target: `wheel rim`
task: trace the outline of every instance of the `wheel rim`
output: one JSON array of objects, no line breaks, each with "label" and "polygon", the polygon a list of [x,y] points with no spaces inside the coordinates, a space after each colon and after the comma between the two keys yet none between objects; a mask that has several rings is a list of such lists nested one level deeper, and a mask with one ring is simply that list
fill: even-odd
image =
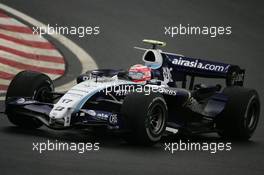
[{"label": "wheel rim", "polygon": [[250,130],[254,130],[255,126],[256,128],[257,119],[258,121],[258,116],[257,103],[254,101],[253,101],[250,106],[248,110],[247,116],[246,119],[246,127]]},{"label": "wheel rim", "polygon": [[149,109],[148,116],[149,121],[148,122],[148,128],[149,132],[153,135],[159,135],[162,131],[164,126],[165,120],[165,111],[162,105],[160,104],[155,104]]},{"label": "wheel rim", "polygon": [[44,87],[41,87],[37,90],[36,91],[34,95],[33,99],[41,101],[45,101],[44,102],[48,100],[47,96],[46,98],[46,93],[51,91],[51,88],[47,86],[42,86]]}]

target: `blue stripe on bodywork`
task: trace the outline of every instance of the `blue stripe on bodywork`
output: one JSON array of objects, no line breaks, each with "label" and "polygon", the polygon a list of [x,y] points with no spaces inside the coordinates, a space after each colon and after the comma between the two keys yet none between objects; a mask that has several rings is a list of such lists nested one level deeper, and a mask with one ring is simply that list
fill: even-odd
[{"label": "blue stripe on bodywork", "polygon": [[[99,92],[105,89],[105,87],[97,89],[96,90],[90,93],[82,99],[76,107],[74,111],[75,112],[79,111],[83,106],[86,102],[88,100],[94,95]],[[121,83],[117,85],[108,86],[110,87],[122,85],[128,85],[137,84],[133,82],[129,83],[125,82],[127,83]]]}]

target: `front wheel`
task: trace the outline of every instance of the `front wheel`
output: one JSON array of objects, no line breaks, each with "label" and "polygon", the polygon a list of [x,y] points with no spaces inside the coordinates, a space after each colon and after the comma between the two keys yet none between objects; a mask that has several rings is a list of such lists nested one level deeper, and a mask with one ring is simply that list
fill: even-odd
[{"label": "front wheel", "polygon": [[7,116],[10,122],[20,127],[31,129],[40,128],[43,124],[38,119],[34,118],[24,115],[19,115],[12,109],[13,108],[8,106],[8,100],[13,97],[28,97],[41,102],[50,102],[48,98],[45,96],[46,92],[50,92],[54,90],[54,87],[51,79],[46,75],[38,72],[26,71],[22,71],[15,76],[11,82],[8,88],[6,98],[6,110]]},{"label": "front wheel", "polygon": [[162,95],[154,93],[149,95],[145,95],[142,93],[131,93],[126,96],[121,110],[126,122],[126,125],[130,131],[125,137],[128,142],[137,144],[150,145],[154,144],[160,140],[163,134],[165,129],[168,116],[167,107],[166,103]]}]

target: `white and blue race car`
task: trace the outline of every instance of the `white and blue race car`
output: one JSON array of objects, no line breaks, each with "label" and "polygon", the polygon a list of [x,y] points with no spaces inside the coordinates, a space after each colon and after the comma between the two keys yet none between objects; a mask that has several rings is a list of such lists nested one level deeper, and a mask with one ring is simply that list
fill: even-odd
[{"label": "white and blue race car", "polygon": [[[44,125],[53,129],[66,129],[74,127],[81,128],[106,128],[112,131],[120,131],[127,141],[143,144],[153,144],[159,141],[165,132],[193,134],[216,132],[222,137],[246,140],[251,137],[257,126],[260,113],[260,103],[258,93],[254,90],[243,87],[245,70],[241,69],[239,66],[193,58],[171,53],[164,52],[156,47],[165,46],[164,42],[149,40],[142,40],[146,43],[153,45],[152,49],[137,48],[144,50],[143,59],[144,65],[139,64],[131,67],[128,71],[120,70],[101,69],[88,72],[77,77],[77,84],[64,93],[55,92],[53,83],[49,77],[42,73],[29,71],[22,71],[15,76],[8,88],[5,102],[6,106],[5,112],[10,122],[20,127],[29,128],[38,128]],[[219,84],[208,86],[194,81],[196,77],[225,79],[226,83],[224,88]]]}]

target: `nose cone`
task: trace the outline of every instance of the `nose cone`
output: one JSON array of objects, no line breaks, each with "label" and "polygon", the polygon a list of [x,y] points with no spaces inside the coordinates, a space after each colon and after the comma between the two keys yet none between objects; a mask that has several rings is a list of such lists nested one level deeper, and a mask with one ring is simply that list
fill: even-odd
[{"label": "nose cone", "polygon": [[67,114],[67,110],[68,112],[67,108],[61,107],[57,107],[53,108],[49,115],[50,118],[53,119],[57,119],[64,118]]}]

